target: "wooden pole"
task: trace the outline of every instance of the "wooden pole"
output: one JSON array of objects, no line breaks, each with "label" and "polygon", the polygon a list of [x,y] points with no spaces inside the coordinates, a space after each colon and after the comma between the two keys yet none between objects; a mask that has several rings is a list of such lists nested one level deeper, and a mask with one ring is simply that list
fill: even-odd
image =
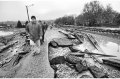
[{"label": "wooden pole", "polygon": [[30,22],[28,10],[28,6],[26,6],[27,14],[28,18],[28,22]]}]

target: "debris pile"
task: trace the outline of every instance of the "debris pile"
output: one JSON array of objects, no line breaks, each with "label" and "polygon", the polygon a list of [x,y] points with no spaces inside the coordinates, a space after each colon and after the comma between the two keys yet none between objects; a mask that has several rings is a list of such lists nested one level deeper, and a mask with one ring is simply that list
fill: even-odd
[{"label": "debris pile", "polygon": [[[106,57],[116,57],[114,56],[108,55],[96,53],[90,53],[88,49],[82,50],[83,49],[78,49],[79,47],[77,49],[77,46],[81,45],[81,47],[84,42],[84,41],[87,37],[87,40],[92,43],[93,47],[97,49],[98,50],[103,53],[98,44],[95,40],[95,42],[91,41],[91,39],[90,38],[88,40],[88,35],[85,39],[85,37],[87,35],[78,34],[77,33],[74,35],[71,33],[64,33],[60,32],[60,33],[65,35],[67,37],[63,39],[60,38],[59,40],[59,38],[54,40],[49,43],[49,59],[51,67],[55,70],[55,78],[109,78],[113,77],[111,78],[116,78],[116,75],[117,74],[117,79],[118,78],[120,78],[119,73],[118,75],[118,71],[120,74],[120,71],[119,70],[114,68],[115,67],[111,67],[112,70],[110,72],[109,68],[111,68],[106,64],[98,60],[97,55],[103,56]],[[65,40],[69,40],[69,42],[67,41]],[[113,75],[113,71],[115,74],[116,73],[115,75],[114,73]],[[115,70],[116,72],[114,72]],[[90,37],[92,36],[89,36]]]}]

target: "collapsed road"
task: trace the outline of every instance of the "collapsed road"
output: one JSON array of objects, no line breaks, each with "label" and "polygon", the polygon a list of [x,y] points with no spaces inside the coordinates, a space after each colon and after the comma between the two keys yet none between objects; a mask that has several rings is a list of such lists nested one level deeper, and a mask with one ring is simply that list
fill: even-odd
[{"label": "collapsed road", "polygon": [[[8,38],[3,38],[7,40],[9,40],[6,44],[1,46],[0,49],[0,77],[9,78],[120,78],[120,73],[119,69],[120,65],[120,60],[115,60],[115,58],[116,56],[103,53],[103,52],[99,45],[97,41],[93,40],[94,36],[93,38],[89,35],[78,33],[68,32],[65,30],[60,29],[56,28],[51,28],[53,29],[48,28],[45,35],[45,41],[43,45],[40,47],[41,51],[39,55],[34,56],[34,51],[35,53],[36,47],[33,45],[28,45],[26,42],[26,36],[25,32],[23,32],[19,31],[18,33],[14,34]],[[97,51],[95,52],[91,51],[90,48],[94,49]],[[111,57],[111,62],[109,59],[105,59],[103,58],[108,58]],[[87,46],[87,44],[90,44],[90,47]],[[102,56],[102,59],[99,59],[99,57],[101,58]],[[112,65],[115,63],[117,65]]]}]

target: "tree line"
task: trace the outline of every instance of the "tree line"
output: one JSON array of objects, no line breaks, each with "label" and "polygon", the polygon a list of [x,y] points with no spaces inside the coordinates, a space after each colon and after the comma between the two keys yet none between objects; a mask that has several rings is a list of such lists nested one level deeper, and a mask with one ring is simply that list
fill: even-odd
[{"label": "tree line", "polygon": [[91,1],[93,2],[86,3],[84,6],[82,13],[80,14],[76,17],[72,16],[73,15],[69,16],[65,16],[58,18],[54,21],[56,24],[70,25],[74,25],[75,24],[79,26],[116,26],[120,25],[120,13],[119,13],[114,10],[113,9],[109,3],[105,8],[99,1]]}]

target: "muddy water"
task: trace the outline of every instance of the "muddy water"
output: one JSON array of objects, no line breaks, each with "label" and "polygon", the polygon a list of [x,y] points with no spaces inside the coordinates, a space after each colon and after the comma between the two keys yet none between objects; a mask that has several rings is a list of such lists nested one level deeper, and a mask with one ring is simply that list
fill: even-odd
[{"label": "muddy water", "polygon": [[[120,59],[120,40],[108,37],[100,35],[92,34],[98,42],[104,53],[109,55],[113,55],[118,56],[116,58]],[[90,49],[93,51],[95,51],[95,49]]]}]

